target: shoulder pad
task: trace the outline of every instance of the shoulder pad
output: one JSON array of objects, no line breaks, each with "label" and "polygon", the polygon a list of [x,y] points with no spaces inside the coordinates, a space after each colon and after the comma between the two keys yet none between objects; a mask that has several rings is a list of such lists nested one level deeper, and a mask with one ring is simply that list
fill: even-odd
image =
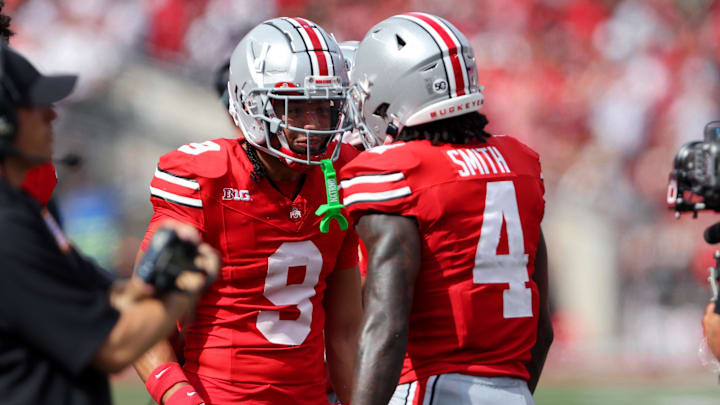
[{"label": "shoulder pad", "polygon": [[388,151],[391,150],[396,149],[400,147],[404,146],[407,144],[404,142],[396,142],[398,143],[394,143],[385,145],[376,146],[366,151],[374,154],[383,154]]},{"label": "shoulder pad", "polygon": [[516,138],[510,136],[502,135],[494,135],[489,139],[494,139],[495,142],[500,143],[513,143],[519,147],[522,151],[536,160],[539,160],[539,154],[531,148]]},{"label": "shoulder pad", "polygon": [[223,176],[229,169],[228,155],[233,152],[233,144],[238,144],[237,140],[223,139],[217,139],[200,143],[190,143],[182,146],[177,149],[166,154],[161,157],[158,164],[158,168],[184,178],[217,178]]},{"label": "shoulder pad", "polygon": [[400,142],[388,145],[384,145],[372,148],[359,154],[356,158],[346,165],[346,169],[343,169],[343,178],[359,175],[378,173],[399,172],[407,172],[420,164],[420,158],[415,154],[412,147],[401,147],[409,144]]},{"label": "shoulder pad", "polygon": [[344,143],[341,144],[341,148],[339,156],[336,162],[336,168],[339,168],[351,161],[361,153],[361,152],[353,146],[349,144]]}]

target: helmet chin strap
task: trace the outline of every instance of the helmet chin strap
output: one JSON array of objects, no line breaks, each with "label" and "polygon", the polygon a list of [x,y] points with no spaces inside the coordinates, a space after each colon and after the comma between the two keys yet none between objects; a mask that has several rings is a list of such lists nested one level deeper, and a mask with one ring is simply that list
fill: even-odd
[{"label": "helmet chin strap", "polygon": [[[314,156],[320,156],[326,154],[327,149],[332,141],[329,136],[325,150],[315,154],[310,153],[309,149],[299,152],[292,149],[282,127],[278,127],[276,132],[271,132],[271,135],[275,136],[280,144],[279,150],[284,153],[298,158],[303,160],[303,156],[306,160]],[[316,165],[308,164],[295,161],[283,156],[278,156],[278,158],[290,168],[295,171],[303,174],[307,172]],[[306,133],[308,147],[309,147],[310,135]]]}]

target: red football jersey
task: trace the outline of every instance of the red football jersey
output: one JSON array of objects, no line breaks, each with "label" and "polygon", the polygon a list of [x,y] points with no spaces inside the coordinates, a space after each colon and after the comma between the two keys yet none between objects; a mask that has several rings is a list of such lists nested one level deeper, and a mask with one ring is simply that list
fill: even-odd
[{"label": "red football jersey", "polygon": [[[290,392],[292,397],[276,398],[277,403],[313,404],[326,403],[323,327],[325,316],[323,300],[327,277],[336,269],[351,268],[357,264],[357,237],[353,230],[341,231],[335,222],[327,234],[320,233],[316,208],[327,202],[323,175],[319,167],[308,172],[299,194],[292,200],[280,193],[265,179],[256,184],[249,176],[253,168],[242,148],[241,140],[218,139],[208,142],[186,145],[161,157],[150,188],[154,214],[143,244],[143,250],[160,220],[169,217],[194,225],[203,233],[204,240],[220,251],[223,263],[220,275],[197,305],[192,323],[185,326],[185,369],[199,375],[235,382],[258,384],[258,397],[267,398],[264,386],[275,385],[282,392]],[[340,158],[335,164],[336,170],[356,153],[344,146]],[[237,402],[253,403],[253,396],[236,398]]]},{"label": "red football jersey", "polygon": [[352,219],[375,212],[401,215],[415,218],[418,224],[422,250],[421,267],[415,287],[415,297],[410,315],[408,347],[400,380],[402,384],[437,374],[455,372],[472,375],[529,377],[524,364],[530,360],[530,351],[536,340],[539,300],[537,287],[532,278],[541,222],[544,214],[544,188],[538,154],[512,137],[492,136],[484,143],[465,145],[442,144],[434,146],[428,141],[400,142],[374,148],[360,155],[341,170],[341,184],[344,194],[344,203]]}]

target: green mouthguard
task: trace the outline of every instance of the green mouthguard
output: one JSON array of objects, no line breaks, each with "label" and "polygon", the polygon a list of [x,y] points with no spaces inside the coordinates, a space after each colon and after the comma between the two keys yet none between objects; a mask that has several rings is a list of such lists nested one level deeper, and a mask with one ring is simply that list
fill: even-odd
[{"label": "green mouthguard", "polygon": [[315,213],[318,216],[323,216],[320,223],[320,229],[322,233],[328,233],[330,224],[334,218],[338,223],[340,229],[344,231],[348,228],[348,221],[340,211],[344,207],[339,201],[336,172],[330,159],[325,159],[321,161],[321,169],[324,175],[327,198],[327,203],[320,206]]}]

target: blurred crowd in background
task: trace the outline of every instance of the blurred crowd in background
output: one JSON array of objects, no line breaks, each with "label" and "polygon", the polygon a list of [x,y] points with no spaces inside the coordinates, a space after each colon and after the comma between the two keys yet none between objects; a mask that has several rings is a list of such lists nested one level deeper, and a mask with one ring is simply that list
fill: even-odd
[{"label": "blurred crowd in background", "polygon": [[11,45],[21,50],[45,72],[79,72],[79,89],[61,108],[56,134],[57,156],[72,152],[83,157],[82,167],[60,168],[57,195],[66,228],[79,246],[122,275],[128,274],[151,213],[148,188],[158,156],[185,143],[235,135],[231,124],[213,88],[214,71],[226,61],[237,41],[254,25],[273,16],[302,16],[321,24],[340,41],[361,39],[370,27],[384,18],[405,11],[425,11],[447,18],[465,33],[475,49],[480,83],[485,86],[485,106],[490,132],[515,136],[540,153],[546,182],[546,218],[543,224],[549,247],[557,339],[548,359],[547,373],[577,369],[647,371],[672,363],[672,373],[699,368],[700,318],[710,293],[706,279],[714,248],[702,242],[702,230],[719,218],[709,212],[679,220],[665,207],[667,179],[675,152],[686,141],[702,138],[703,125],[720,117],[720,2],[707,0],[126,0],[6,0],[6,12],[13,17]]}]

